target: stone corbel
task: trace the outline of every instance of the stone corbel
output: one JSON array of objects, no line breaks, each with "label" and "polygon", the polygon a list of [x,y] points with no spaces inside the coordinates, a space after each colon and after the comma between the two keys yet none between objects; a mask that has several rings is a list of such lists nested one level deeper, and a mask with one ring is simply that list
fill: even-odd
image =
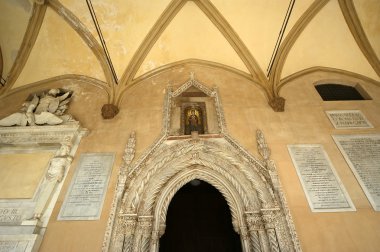
[{"label": "stone corbel", "polygon": [[118,113],[119,112],[119,108],[115,105],[113,104],[104,104],[101,110],[101,112],[103,119],[111,119],[115,117]]},{"label": "stone corbel", "polygon": [[282,112],[284,111],[285,103],[285,99],[282,97],[273,97],[268,103],[272,108],[275,112]]}]

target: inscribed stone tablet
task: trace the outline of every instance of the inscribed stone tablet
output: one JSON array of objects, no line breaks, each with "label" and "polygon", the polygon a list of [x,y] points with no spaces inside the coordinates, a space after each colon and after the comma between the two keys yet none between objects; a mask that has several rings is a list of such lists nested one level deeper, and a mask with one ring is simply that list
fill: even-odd
[{"label": "inscribed stone tablet", "polygon": [[6,224],[10,224],[21,223],[21,222],[23,218],[23,213],[21,208],[0,208],[0,223],[1,225]]},{"label": "inscribed stone tablet", "polygon": [[333,138],[355,176],[365,193],[371,204],[376,211],[380,211],[380,134],[369,134],[367,135],[334,135]]},{"label": "inscribed stone tablet", "polygon": [[318,144],[312,144],[308,145],[288,145],[288,149],[294,165],[306,195],[310,207],[313,212],[326,212],[349,211],[354,211],[356,210],[352,202],[338,176],[332,164],[322,146]]},{"label": "inscribed stone tablet", "polygon": [[100,218],[103,203],[114,159],[114,154],[110,153],[88,153],[86,154],[82,154],[80,158],[79,163],[69,189],[58,217],[58,220],[95,220]]},{"label": "inscribed stone tablet", "polygon": [[372,124],[367,120],[363,113],[359,110],[334,110],[332,111],[326,111],[326,113],[331,122],[337,130],[338,129],[343,129],[362,128],[373,128]]}]

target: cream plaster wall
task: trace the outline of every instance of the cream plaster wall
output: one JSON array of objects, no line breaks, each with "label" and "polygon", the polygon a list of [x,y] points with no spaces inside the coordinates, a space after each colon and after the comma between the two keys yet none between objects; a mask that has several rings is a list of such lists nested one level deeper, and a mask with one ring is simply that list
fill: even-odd
[{"label": "cream plaster wall", "polygon": [[380,28],[379,30],[380,24],[380,15],[379,17],[380,9],[380,2],[376,0],[357,0],[353,1],[361,23],[366,34],[366,35],[370,42],[378,58],[380,58]]},{"label": "cream plaster wall", "polygon": [[[106,99],[105,93],[94,86],[73,82],[63,84],[67,88],[72,88],[76,91],[69,112],[91,131],[82,140],[51,217],[40,251],[99,251],[101,248],[116,181],[118,170],[122,161],[122,156],[129,134],[136,130],[137,143],[136,148],[136,159],[159,137],[162,124],[162,111],[165,88],[170,80],[170,84],[177,87],[189,79],[189,71],[194,71],[196,79],[210,87],[218,86],[229,133],[253,155],[258,156],[256,145],[256,129],[261,129],[264,133],[276,164],[278,171],[301,244],[303,251],[309,252],[330,251],[377,251],[380,244],[380,214],[373,210],[355,178],[332,139],[331,134],[379,133],[380,123],[380,91],[379,87],[361,80],[337,74],[318,72],[301,77],[284,86],[280,94],[286,99],[285,112],[274,112],[268,105],[264,92],[243,78],[232,73],[212,68],[193,65],[187,67],[170,70],[146,80],[129,89],[120,107],[120,112],[113,120],[102,120],[100,113],[100,109]],[[287,149],[287,144],[322,144],[330,158],[356,207],[357,212],[335,213],[312,213],[309,206]],[[99,221],[57,221],[56,219],[76,167],[79,155],[88,152],[114,152],[116,157],[101,217]],[[360,84],[372,98],[372,100],[339,102],[323,102],[312,85],[321,80],[327,80]],[[335,130],[323,111],[335,109],[360,109],[376,128],[363,130]],[[23,96],[19,94],[6,99],[13,100],[17,98],[21,104]]]},{"label": "cream plaster wall", "polygon": [[[268,1],[252,0],[235,1],[221,0],[213,0],[212,2],[215,6],[227,20],[238,34],[242,40],[249,49],[251,53],[263,71],[266,72],[274,48],[290,1],[278,1],[272,0]],[[313,1],[309,0],[307,1],[297,1],[295,5],[291,20],[288,25],[287,32],[291,28],[293,24],[305,10],[309,5]]]},{"label": "cream plaster wall", "polygon": [[41,181],[44,174],[47,168],[48,163],[53,154],[54,153],[35,153],[13,154],[0,154],[0,199],[24,199],[33,197],[38,185]]},{"label": "cream plaster wall", "polygon": [[28,24],[29,16],[30,18],[31,4],[26,0],[8,1],[2,0],[4,1],[0,1],[0,8],[1,12],[0,19],[0,44],[2,52],[3,60],[3,78],[5,78],[9,72],[16,57]]},{"label": "cream plaster wall", "polygon": [[323,66],[345,70],[361,74],[379,81],[380,78],[374,71],[360,50],[351,34],[342,14],[337,0],[333,0],[328,2],[320,12],[314,18],[301,34],[291,50],[286,60],[282,74],[282,78],[307,68],[317,66]]},{"label": "cream plaster wall", "polygon": [[199,8],[195,3],[188,1],[174,18],[155,44],[145,59],[136,76],[138,76],[163,65],[181,60],[193,58],[216,62],[224,64],[246,72],[248,71],[244,64],[229,43],[220,32],[208,18]]},{"label": "cream plaster wall", "polygon": [[[161,14],[170,2],[170,0],[130,1],[132,0],[115,0],[111,1],[92,1],[94,9],[111,57],[114,67],[119,78],[121,77],[126,67],[141,43]],[[85,1],[69,0],[65,0],[61,2],[74,13],[86,26],[99,41],[95,28]]]},{"label": "cream plaster wall", "polygon": [[81,38],[61,17],[50,8],[48,8],[45,15],[38,37],[24,68],[13,87],[14,88],[52,77],[67,74],[75,74],[84,75],[101,80],[106,80],[99,62],[88,46],[84,42]]}]

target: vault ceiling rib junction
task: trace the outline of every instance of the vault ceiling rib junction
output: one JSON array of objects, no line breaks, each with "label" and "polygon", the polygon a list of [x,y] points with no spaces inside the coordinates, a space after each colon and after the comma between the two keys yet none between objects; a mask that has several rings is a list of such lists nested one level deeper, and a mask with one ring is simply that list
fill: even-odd
[{"label": "vault ceiling rib junction", "polygon": [[[2,78],[6,80],[5,86],[0,88],[0,95],[5,96],[11,89],[20,90],[44,81],[49,78],[76,78],[77,75],[97,79],[96,84],[105,83],[100,86],[108,92],[108,102],[118,106],[126,90],[161,71],[186,64],[201,64],[224,69],[237,73],[262,89],[270,103],[280,97],[279,88],[285,84],[281,82],[311,69],[340,71],[369,78],[378,86],[380,78],[379,71],[380,19],[375,10],[380,9],[380,2],[372,0],[353,1],[349,0],[314,0],[296,1],[281,45],[270,75],[266,77],[266,70],[290,1],[238,0],[234,1],[214,0],[161,0],[143,1],[129,0],[105,1],[91,0],[118,77],[119,86],[110,76],[110,66],[106,61],[90,13],[84,1],[64,0],[16,0],[18,1],[0,1],[0,9],[9,8],[13,11],[4,12],[0,20],[0,42],[3,58]],[[29,23],[26,28],[25,20],[29,18]]]}]

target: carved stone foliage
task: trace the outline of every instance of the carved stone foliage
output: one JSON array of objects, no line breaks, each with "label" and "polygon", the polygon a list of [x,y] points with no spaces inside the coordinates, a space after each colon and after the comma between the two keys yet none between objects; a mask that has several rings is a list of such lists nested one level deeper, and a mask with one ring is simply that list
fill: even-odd
[{"label": "carved stone foliage", "polygon": [[[234,229],[240,235],[243,251],[301,251],[279,181],[274,163],[270,158],[270,151],[266,143],[262,132],[258,132],[258,140],[259,150],[264,160],[259,160],[247,152],[227,133],[222,108],[216,90],[212,91],[199,83],[193,77],[175,92],[169,89],[165,100],[163,129],[162,134],[152,147],[137,160],[129,165],[128,176],[125,181],[123,191],[117,201],[113,219],[108,226],[103,246],[103,251],[159,251],[159,238],[164,234],[167,210],[171,200],[180,188],[193,179],[200,179],[210,184],[220,191],[226,200],[230,210]],[[215,107],[217,111],[220,133],[217,137],[209,137],[174,139],[169,137],[170,111],[171,97],[180,94],[192,85],[215,98]],[[126,170],[124,166],[120,170]]]}]

